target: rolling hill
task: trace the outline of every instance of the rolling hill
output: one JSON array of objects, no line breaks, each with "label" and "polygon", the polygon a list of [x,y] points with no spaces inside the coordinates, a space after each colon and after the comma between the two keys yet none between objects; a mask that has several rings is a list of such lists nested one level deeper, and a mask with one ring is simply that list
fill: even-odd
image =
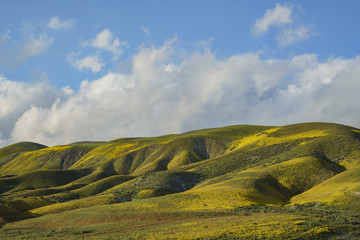
[{"label": "rolling hill", "polygon": [[355,240],[360,234],[360,130],[349,126],[327,123],[302,123],[280,127],[241,125],[193,131],[187,133],[144,138],[123,138],[105,142],[79,142],[66,145],[49,147],[31,142],[18,143],[0,149],[0,216],[6,224],[0,232],[0,237],[15,239],[24,237],[44,239],[51,236],[61,239],[77,238],[102,239],[105,235],[109,238],[161,239],[174,238],[194,239],[213,238],[236,239],[240,238],[289,239],[326,239],[337,236]]}]

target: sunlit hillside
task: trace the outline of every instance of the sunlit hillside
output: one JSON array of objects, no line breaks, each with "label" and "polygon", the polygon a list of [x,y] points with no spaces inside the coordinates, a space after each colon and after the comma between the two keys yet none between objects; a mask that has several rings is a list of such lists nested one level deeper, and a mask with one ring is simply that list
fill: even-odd
[{"label": "sunlit hillside", "polygon": [[360,235],[359,203],[360,199],[360,130],[352,127],[328,123],[305,123],[279,127],[242,125],[194,131],[181,134],[146,138],[132,138],[118,139],[107,142],[80,142],[59,146],[48,147],[34,143],[18,143],[0,149],[0,224],[4,225],[0,237],[12,239],[33,238],[79,239],[84,236],[88,239],[102,239],[106,235],[109,239],[128,238],[166,239],[170,238],[199,239],[217,238],[230,239],[246,238],[287,239],[318,239],[339,236],[354,239]]}]

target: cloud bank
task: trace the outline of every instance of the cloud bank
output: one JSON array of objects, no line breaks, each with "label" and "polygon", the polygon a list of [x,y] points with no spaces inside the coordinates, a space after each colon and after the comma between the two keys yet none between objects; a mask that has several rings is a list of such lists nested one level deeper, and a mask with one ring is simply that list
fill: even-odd
[{"label": "cloud bank", "polygon": [[29,111],[33,108],[45,109],[50,108],[57,99],[67,99],[67,96],[72,92],[68,89],[58,89],[45,83],[37,83],[33,84],[9,80],[0,74],[0,101],[1,105],[0,110],[0,145],[8,144],[14,141],[11,135],[16,123],[23,114]]},{"label": "cloud bank", "polygon": [[287,59],[262,59],[261,55],[252,52],[235,55],[220,60],[210,50],[201,52],[196,51],[185,54],[174,47],[171,40],[158,47],[142,47],[133,57],[130,71],[126,73],[110,72],[98,79],[82,81],[79,90],[75,92],[67,88],[59,89],[40,82],[35,84],[16,82],[0,76],[0,127],[2,145],[18,141],[33,141],[50,145],[63,144],[83,140],[109,140],[122,137],[149,136],[182,132],[195,129],[237,124],[283,125],[297,122],[314,121],[336,122],[360,127],[360,111],[358,107],[360,83],[358,79],[360,72],[360,57],[348,59],[330,58],[325,61],[319,61],[316,55],[306,54]]}]

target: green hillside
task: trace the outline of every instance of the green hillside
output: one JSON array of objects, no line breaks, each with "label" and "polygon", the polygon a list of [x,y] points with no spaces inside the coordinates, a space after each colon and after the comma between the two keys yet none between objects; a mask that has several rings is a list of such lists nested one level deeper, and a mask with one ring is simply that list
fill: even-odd
[{"label": "green hillside", "polygon": [[27,152],[42,149],[48,147],[40,144],[29,142],[20,142],[1,148],[0,151],[0,158],[2,158],[11,154],[19,153],[23,152]]},{"label": "green hillside", "polygon": [[[53,237],[57,239],[83,238],[85,233],[87,239],[120,238],[147,239],[211,239],[215,238],[234,239],[328,239],[336,236],[348,239],[356,239],[360,234],[360,130],[349,126],[327,123],[304,123],[280,127],[242,125],[192,131],[187,133],[145,138],[125,138],[104,142],[81,142],[58,146],[48,147],[34,143],[18,143],[0,149],[0,217],[7,223],[0,232],[0,237],[12,239]],[[17,230],[23,234],[16,235]]]},{"label": "green hillside", "polygon": [[1,148],[0,151],[0,167],[1,167],[5,164],[13,160],[14,158],[22,153],[38,150],[45,148],[47,147],[45,146],[40,144],[29,142],[20,142]]}]

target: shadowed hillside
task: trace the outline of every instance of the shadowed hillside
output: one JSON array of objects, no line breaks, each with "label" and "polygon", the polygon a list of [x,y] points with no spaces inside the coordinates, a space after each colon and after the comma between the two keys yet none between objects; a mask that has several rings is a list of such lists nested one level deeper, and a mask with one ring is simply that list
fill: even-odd
[{"label": "shadowed hillside", "polygon": [[[256,212],[263,206],[267,206],[263,212],[271,210],[272,214],[258,216],[260,220],[268,217],[280,222],[281,218],[297,219],[297,213],[302,211],[309,212],[309,219],[319,219],[330,208],[351,212],[351,217],[344,217],[344,229],[350,222],[345,219],[352,219],[360,206],[360,130],[348,126],[326,123],[305,123],[279,127],[274,127],[243,125],[194,131],[181,134],[146,138],[127,138],[104,142],[82,142],[59,146],[49,147],[33,143],[19,143],[0,149],[0,207],[4,209],[0,216],[8,222],[21,219],[53,213],[57,214],[21,221],[13,225],[19,228],[27,226],[36,221],[40,226],[49,220],[51,229],[57,226],[53,221],[68,214],[86,219],[92,217],[83,215],[85,210],[90,214],[102,206],[102,211],[137,212],[153,212],[170,219],[175,217],[166,215],[170,212],[189,213],[188,217],[183,217],[181,221],[202,218],[194,212],[210,211],[221,211],[224,215],[207,224],[223,224],[227,218],[239,221],[235,216]],[[313,230],[314,226],[295,225],[305,234],[304,238],[320,237],[327,233],[339,234],[341,228]],[[257,232],[250,236],[241,235],[239,230],[238,234],[227,236],[258,237]],[[285,239],[289,236],[284,231],[277,237]],[[318,211],[322,213],[317,217],[310,215]],[[218,233],[214,234],[198,237],[214,237]],[[302,206],[295,211],[291,206]],[[209,212],[211,220],[214,216]],[[300,218],[296,221],[306,221]]]}]

